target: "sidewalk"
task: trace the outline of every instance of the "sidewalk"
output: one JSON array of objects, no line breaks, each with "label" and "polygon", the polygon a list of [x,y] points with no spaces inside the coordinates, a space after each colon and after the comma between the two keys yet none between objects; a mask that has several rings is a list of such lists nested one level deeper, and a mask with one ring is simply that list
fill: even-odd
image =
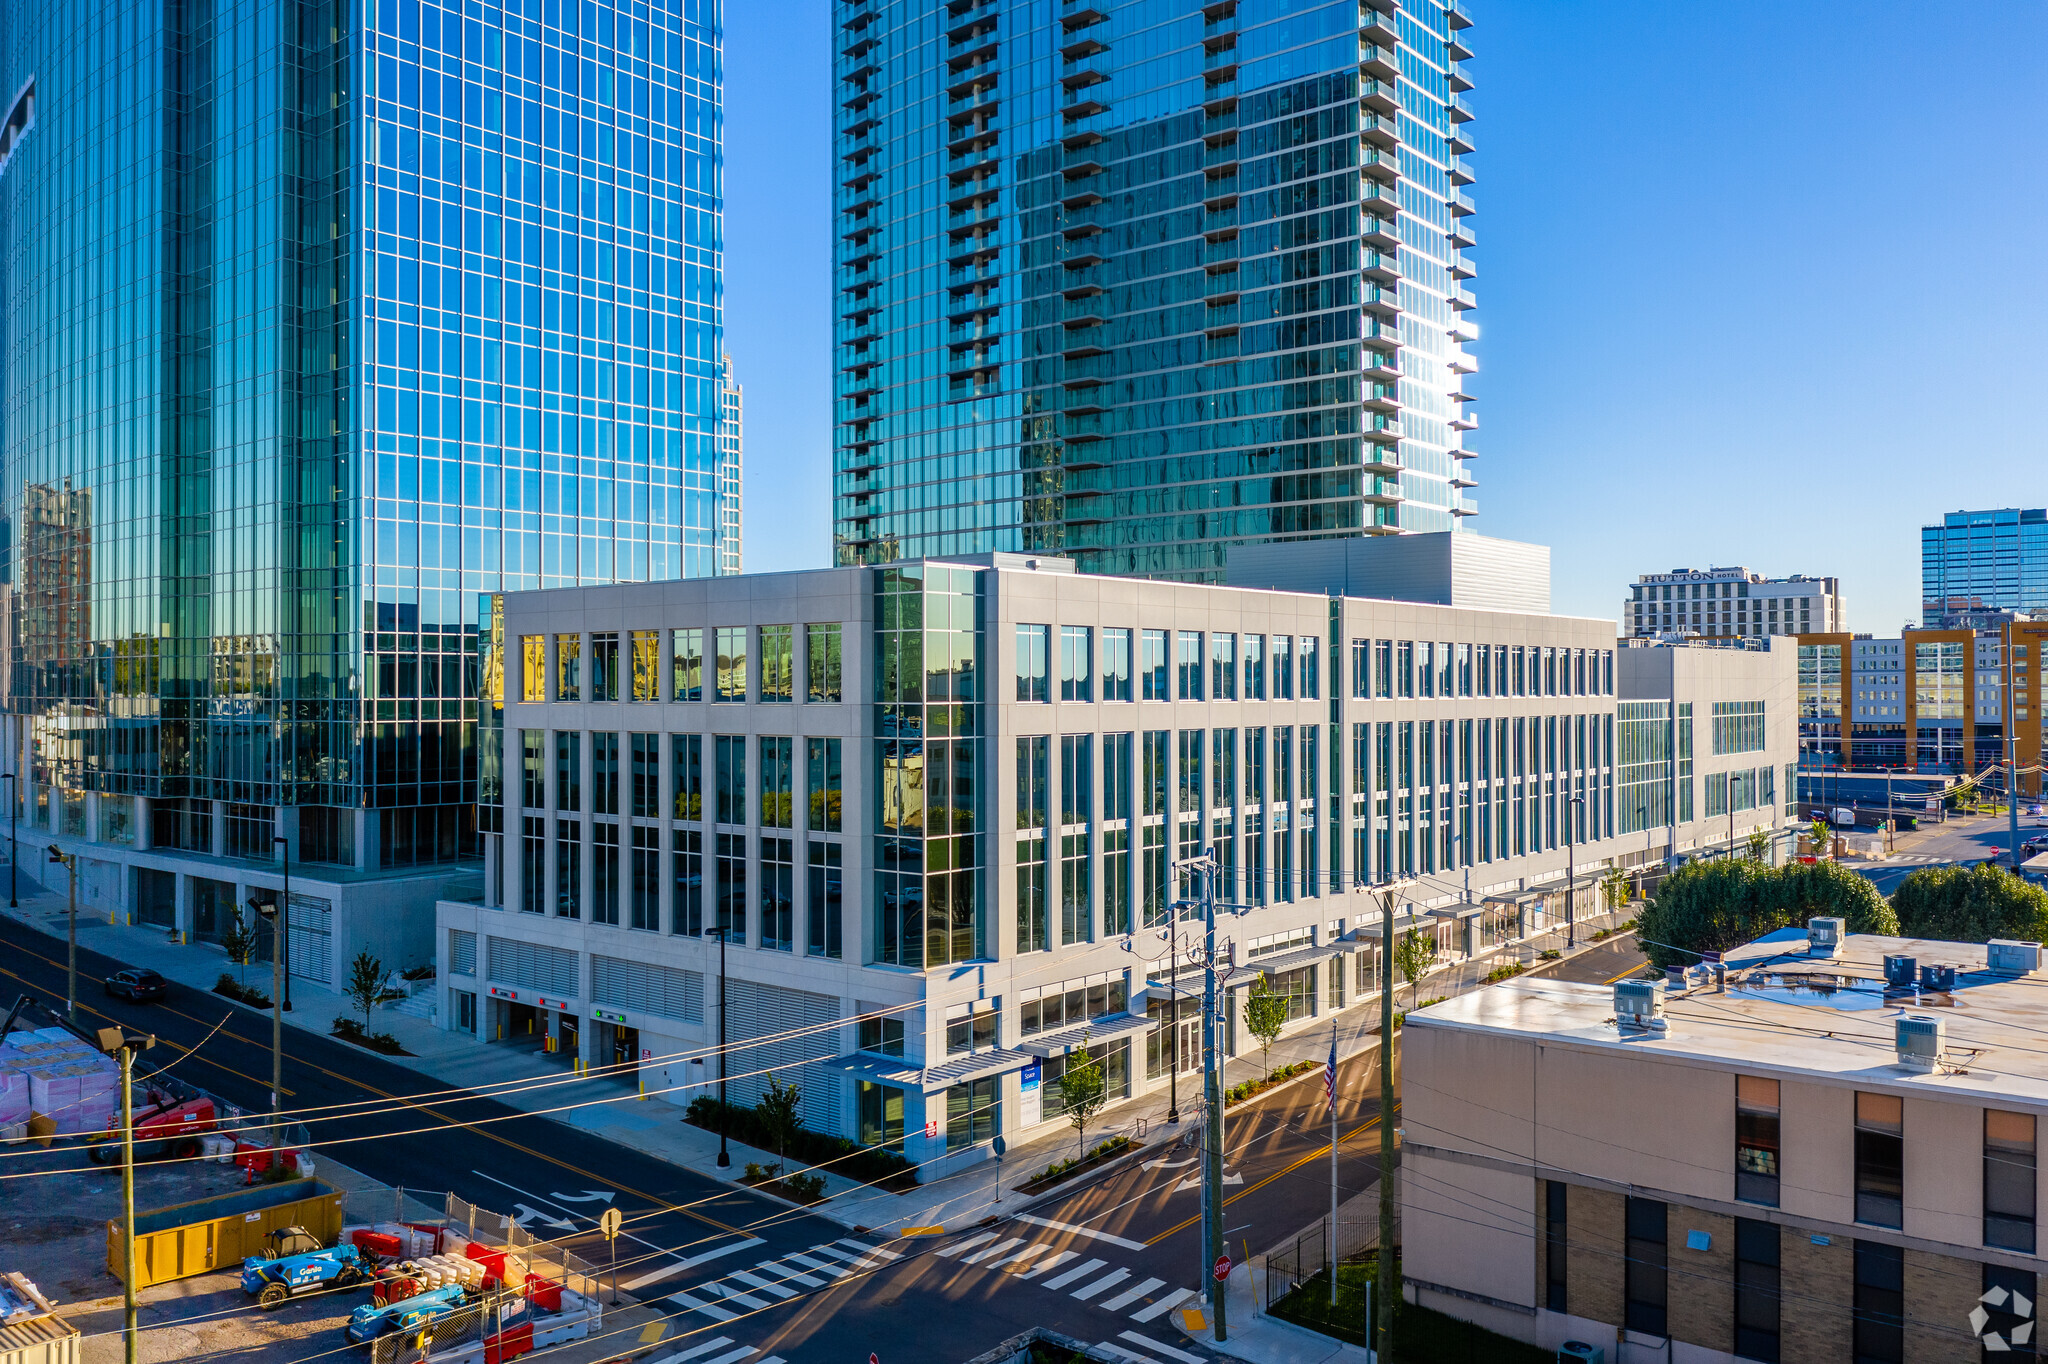
[{"label": "sidewalk", "polygon": [[1226,1288],[1228,1317],[1225,1342],[1216,1341],[1213,1321],[1186,1334],[1217,1353],[1262,1364],[1371,1364],[1373,1351],[1264,1314],[1263,1305],[1254,1303],[1253,1265],[1248,1263],[1232,1267]]},{"label": "sidewalk", "polygon": [[[425,1077],[418,1093],[446,1086],[481,1090],[518,1086],[491,1096],[511,1107],[553,1119],[711,1178],[735,1183],[748,1162],[771,1163],[774,1155],[730,1141],[732,1164],[724,1170],[716,1165],[719,1136],[683,1122],[679,1107],[615,1080],[575,1077],[565,1063],[523,1046],[487,1043],[386,1007],[373,1014],[372,1031],[389,1031],[413,1055],[384,1057]],[[900,1195],[860,1186],[836,1174],[826,1173],[828,1201],[812,1210],[846,1226],[899,1232],[904,1227],[962,1227],[994,1214],[1021,1211],[1033,1200],[1015,1191],[1017,1185],[1078,1148],[1074,1130],[1064,1127],[1029,1142],[1012,1145],[1002,1161],[987,1160]],[[81,911],[78,927],[80,945],[135,966],[150,968],[191,991],[180,1005],[245,1009],[210,990],[222,972],[245,974],[250,986],[270,991],[269,963],[236,969],[213,943],[175,944],[162,928],[118,925]],[[1088,1145],[1125,1133],[1153,1145],[1196,1130],[1200,1108],[1200,1075],[1184,1074],[1179,1078],[1182,1123],[1166,1123],[1170,1094],[1162,1089],[1111,1109],[1089,1130]],[[1534,962],[1549,939],[1534,939],[1478,957],[1451,963],[1396,995],[1397,1008],[1411,999],[1459,995],[1479,986],[1488,971],[1507,961]],[[295,978],[286,1025],[326,1037],[336,1015],[359,1015],[352,1003],[323,986]],[[66,896],[21,876],[21,907],[0,912],[63,939],[66,916]],[[1378,1047],[1379,999],[1376,995],[1336,1015],[1340,1059]],[[1330,1044],[1330,1017],[1325,1015],[1312,1026],[1277,1041],[1271,1049],[1271,1067],[1326,1057]],[[1225,1063],[1224,1086],[1263,1075],[1266,1069],[1255,1047]],[[1633,914],[1632,908],[1581,923],[1579,951],[1590,947],[1589,932]],[[97,984],[80,983],[82,1000],[99,994]]]}]

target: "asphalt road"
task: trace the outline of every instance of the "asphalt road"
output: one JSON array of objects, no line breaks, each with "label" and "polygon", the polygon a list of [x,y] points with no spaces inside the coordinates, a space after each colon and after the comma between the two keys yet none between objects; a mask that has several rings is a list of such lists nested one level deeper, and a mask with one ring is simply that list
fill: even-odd
[{"label": "asphalt road", "polygon": [[[859,1236],[832,1222],[667,1164],[569,1126],[461,1090],[420,1094],[423,1077],[341,1042],[292,1031],[284,1067],[285,1105],[312,1128],[314,1148],[394,1187],[453,1192],[481,1207],[517,1214],[536,1236],[552,1237],[600,1268],[607,1260],[593,1224],[607,1205],[626,1213],[619,1279],[626,1296],[670,1314],[660,1355],[694,1364],[805,1364],[879,1358],[965,1359],[1038,1324],[1114,1344],[1142,1362],[1185,1364],[1202,1353],[1179,1329],[1174,1309],[1207,1270],[1200,1230],[1196,1124],[1154,1133],[1144,1158],[996,1223],[932,1238],[896,1239],[894,1226]],[[1331,1115],[1317,1071],[1226,1118],[1226,1231],[1234,1260],[1315,1222],[1331,1205]],[[268,1106],[269,1020],[211,995],[180,989],[162,1005],[137,1005],[103,996],[99,981],[120,963],[80,947],[80,1022],[88,1028],[116,1024],[160,1038],[151,1060],[254,1112]],[[1377,1055],[1360,1055],[1339,1067],[1337,1187],[1343,1199],[1374,1186],[1379,1173]],[[0,921],[0,996],[27,990],[46,1002],[64,999],[64,941],[11,921]],[[635,1102],[624,1088],[586,1080],[563,1084],[564,1104],[615,1092],[617,1102]],[[638,1339],[617,1342],[621,1353],[644,1347]]]},{"label": "asphalt road", "polygon": [[1641,971],[1648,961],[1638,946],[1634,934],[1616,934],[1576,956],[1553,963],[1541,964],[1528,973],[1559,981],[1598,984],[1609,984]]}]

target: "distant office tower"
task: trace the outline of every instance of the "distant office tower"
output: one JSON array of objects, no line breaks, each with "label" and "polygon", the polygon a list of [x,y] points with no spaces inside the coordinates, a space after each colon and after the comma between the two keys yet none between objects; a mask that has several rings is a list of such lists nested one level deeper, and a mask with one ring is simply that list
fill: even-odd
[{"label": "distant office tower", "polygon": [[1922,527],[1923,626],[1930,628],[1969,628],[1987,613],[2048,610],[2048,509],[2006,509],[1948,512],[1940,524]]},{"label": "distant office tower", "polygon": [[720,396],[721,418],[718,437],[717,508],[718,542],[716,572],[723,577],[742,573],[742,485],[744,442],[742,387],[733,380],[731,356],[722,357]]},{"label": "distant office tower", "polygon": [[1799,575],[1771,580],[1741,567],[1721,567],[1705,570],[1675,569],[1665,573],[1641,575],[1623,605],[1623,634],[1644,637],[1672,634],[1749,637],[1837,632],[1846,628],[1844,606],[1838,579]]},{"label": "distant office tower", "polygon": [[8,768],[21,776],[23,861],[53,839],[79,855],[80,902],[217,938],[255,890],[279,886],[279,839],[291,855],[293,973],[329,978],[365,947],[395,967],[431,958],[430,921],[402,913],[449,886],[447,865],[477,858],[480,783],[477,707],[498,666],[489,651],[489,594],[508,589],[710,575],[715,563],[721,271],[719,28],[680,6],[524,5],[512,12],[422,0],[363,6],[255,0],[237,7],[9,0],[0,11],[0,90],[16,92],[0,123],[0,518],[0,613],[7,623]]},{"label": "distant office tower", "polygon": [[1475,512],[1463,444],[1471,278],[1464,58],[1457,0],[1303,6],[1271,0],[1065,0],[1028,5],[989,0],[843,0],[834,7],[836,303],[835,537],[840,564],[990,551],[1057,551],[1090,571],[1220,580],[1230,544],[1445,528]]}]

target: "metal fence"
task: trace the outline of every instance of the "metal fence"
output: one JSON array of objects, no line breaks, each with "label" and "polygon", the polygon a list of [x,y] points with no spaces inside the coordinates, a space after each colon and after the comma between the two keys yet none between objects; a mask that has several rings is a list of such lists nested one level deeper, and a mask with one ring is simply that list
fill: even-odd
[{"label": "metal fence", "polygon": [[[1264,1258],[1264,1282],[1261,1302],[1268,1307],[1329,1268],[1331,1216],[1326,1215],[1266,1252]],[[1339,1262],[1360,1261],[1379,1246],[1379,1191],[1377,1186],[1342,1202],[1336,1212],[1336,1255]],[[1395,1243],[1398,1254],[1400,1227],[1397,1198],[1396,1208]]]},{"label": "metal fence", "polygon": [[519,1297],[516,1291],[486,1295],[438,1317],[419,1330],[390,1332],[370,1342],[370,1364],[421,1364],[434,1354],[477,1342],[497,1333],[504,1304]]}]

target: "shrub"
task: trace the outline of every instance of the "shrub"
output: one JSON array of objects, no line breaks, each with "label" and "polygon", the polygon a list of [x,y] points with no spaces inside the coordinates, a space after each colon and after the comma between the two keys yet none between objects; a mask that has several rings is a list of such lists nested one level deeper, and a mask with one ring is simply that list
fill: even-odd
[{"label": "shrub", "polygon": [[1743,859],[1691,862],[1668,877],[1638,919],[1642,949],[1658,969],[1694,964],[1704,952],[1730,950],[1785,927],[1803,925],[1810,916],[1842,916],[1850,933],[1897,935],[1898,917],[1869,880],[1831,861],[1792,864],[1777,868]]},{"label": "shrub", "polygon": [[772,1162],[765,1165],[755,1162],[747,1162],[744,1171],[744,1178],[749,1181],[763,1181],[775,1178],[780,1174],[782,1167],[779,1162]]},{"label": "shrub", "polygon": [[818,1200],[824,1196],[825,1180],[822,1175],[812,1174],[799,1174],[790,1176],[780,1181],[784,1190],[794,1195],[800,1200]]},{"label": "shrub", "polygon": [[[805,1166],[827,1166],[833,1173],[864,1183],[915,1181],[914,1168],[900,1150],[885,1146],[861,1147],[846,1139],[800,1129],[788,1139],[785,1155],[792,1161]],[[774,1136],[761,1128],[757,1112],[750,1106],[724,1105],[724,1129],[732,1139],[765,1150],[773,1148]],[[721,1130],[721,1105],[713,1095],[699,1095],[686,1109],[685,1122],[715,1132]]]},{"label": "shrub", "polygon": [[1902,880],[1891,900],[1903,936],[1980,944],[1994,938],[2048,941],[2048,891],[1988,862],[1972,867],[1929,867],[1914,871]]},{"label": "shrub", "polygon": [[1529,969],[1525,963],[1513,962],[1501,965],[1488,973],[1484,978],[1484,982],[1490,984],[1509,979],[1522,973]]},{"label": "shrub", "polygon": [[1542,960],[1548,961],[1552,961],[1561,959],[1562,953],[1561,949],[1549,948],[1541,951],[1539,955]]},{"label": "shrub", "polygon": [[366,1031],[363,1025],[352,1017],[342,1015],[334,1017],[332,1025],[332,1034],[350,1041],[360,1042],[366,1039]]},{"label": "shrub", "polygon": [[228,998],[239,1001],[257,1008],[269,1009],[273,1002],[270,996],[261,991],[240,985],[228,973],[222,973],[213,988],[214,992]]}]

